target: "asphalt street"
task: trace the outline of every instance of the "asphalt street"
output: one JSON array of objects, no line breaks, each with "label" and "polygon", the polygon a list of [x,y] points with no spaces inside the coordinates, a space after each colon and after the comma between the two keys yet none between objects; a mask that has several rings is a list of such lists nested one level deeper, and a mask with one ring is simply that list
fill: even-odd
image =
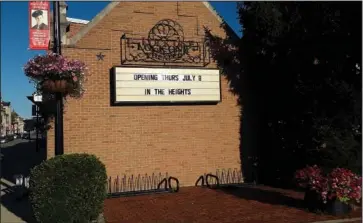
[{"label": "asphalt street", "polygon": [[[7,141],[9,142],[3,143],[1,144],[1,148],[4,148],[13,146],[19,143],[29,142],[29,139],[26,139],[18,138],[11,141]],[[31,141],[36,140],[36,131],[32,131],[31,133],[30,131],[30,137]],[[40,133],[38,136],[38,139],[41,139],[42,137],[42,136]]]},{"label": "asphalt street", "polygon": [[4,143],[1,144],[1,148],[5,148],[12,147],[18,144],[23,143],[29,142],[29,139],[14,139],[14,140]]},{"label": "asphalt street", "polygon": [[35,143],[36,133],[31,133],[32,140],[26,139],[15,139],[6,143],[2,143],[1,146],[0,152],[2,156],[1,165],[1,184],[0,182],[1,190],[1,222],[14,223],[18,223],[25,222],[29,223],[33,222],[32,214],[29,201],[26,198],[18,200],[19,195],[14,188],[15,176],[29,176],[31,169],[35,166],[40,164],[46,157],[45,149],[38,150],[37,152]]}]

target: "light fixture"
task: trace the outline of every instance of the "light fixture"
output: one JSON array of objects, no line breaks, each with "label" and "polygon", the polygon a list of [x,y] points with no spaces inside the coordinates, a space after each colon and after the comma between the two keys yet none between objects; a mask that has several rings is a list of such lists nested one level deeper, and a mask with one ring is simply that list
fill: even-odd
[{"label": "light fixture", "polygon": [[15,184],[17,186],[22,186],[23,184],[23,175],[19,174],[15,175],[14,174]]}]

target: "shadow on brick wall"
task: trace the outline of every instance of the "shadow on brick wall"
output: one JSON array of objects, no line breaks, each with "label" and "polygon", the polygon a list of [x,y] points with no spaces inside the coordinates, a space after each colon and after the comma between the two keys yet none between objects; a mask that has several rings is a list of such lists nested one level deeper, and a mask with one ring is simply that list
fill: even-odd
[{"label": "shadow on brick wall", "polygon": [[291,82],[287,82],[285,75],[277,75],[267,67],[261,65],[267,61],[260,60],[254,51],[251,41],[244,37],[239,38],[227,29],[227,38],[223,39],[213,35],[212,32],[205,27],[206,34],[209,39],[213,58],[216,62],[222,73],[229,82],[231,92],[239,98],[235,106],[241,105],[240,134],[240,153],[241,167],[243,174],[245,183],[260,183],[272,186],[292,186],[292,174],[296,167],[304,163],[304,157],[297,154],[286,153],[286,150],[280,148],[283,138],[278,136],[279,131],[275,131],[272,135],[268,120],[275,120],[282,117],[286,118],[293,95],[290,95],[285,86],[289,88],[293,86]]}]

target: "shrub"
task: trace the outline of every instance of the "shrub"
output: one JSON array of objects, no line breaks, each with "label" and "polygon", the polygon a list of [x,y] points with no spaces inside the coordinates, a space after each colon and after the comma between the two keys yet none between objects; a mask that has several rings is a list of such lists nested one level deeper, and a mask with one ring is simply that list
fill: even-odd
[{"label": "shrub", "polygon": [[97,218],[103,209],[103,202],[106,197],[106,188],[107,178],[105,166],[98,158],[93,155],[83,154],[68,154],[55,157],[44,162],[32,169],[30,176],[30,199],[35,216],[38,222],[43,223],[85,223]]}]

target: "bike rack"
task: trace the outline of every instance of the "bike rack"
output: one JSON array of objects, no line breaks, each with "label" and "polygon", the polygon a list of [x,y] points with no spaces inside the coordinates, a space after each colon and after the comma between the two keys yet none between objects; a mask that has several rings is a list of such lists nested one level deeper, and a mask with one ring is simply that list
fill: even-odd
[{"label": "bike rack", "polygon": [[[171,193],[178,192],[180,188],[179,180],[175,177],[171,176],[167,178],[163,178],[158,184],[156,189],[138,190],[133,191],[113,192],[109,192],[107,196],[108,198],[125,197],[141,195],[157,194],[166,193]],[[172,181],[175,181],[176,186],[174,189],[172,186]]]}]

